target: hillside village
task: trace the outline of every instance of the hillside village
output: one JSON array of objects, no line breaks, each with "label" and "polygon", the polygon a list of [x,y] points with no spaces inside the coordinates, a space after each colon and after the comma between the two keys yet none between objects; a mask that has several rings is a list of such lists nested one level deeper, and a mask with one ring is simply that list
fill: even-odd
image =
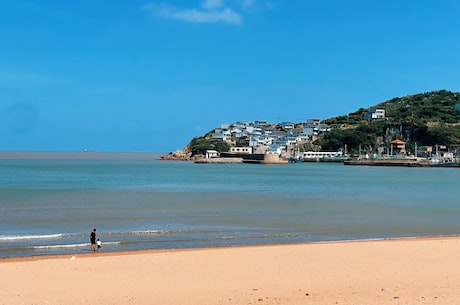
[{"label": "hillside village", "polygon": [[[309,119],[304,123],[283,122],[276,124],[271,124],[266,121],[239,122],[224,124],[208,133],[203,137],[213,142],[223,142],[228,143],[229,147],[228,152],[238,154],[260,154],[269,152],[272,153],[282,154],[301,145],[305,145],[309,144],[313,150],[314,145],[312,143],[323,134],[332,130],[333,125],[323,124],[320,119]],[[162,159],[171,159],[186,160],[193,157],[187,146],[183,151],[177,151],[166,156]],[[207,158],[220,156],[220,151],[210,149],[195,158],[201,158],[205,153]]]},{"label": "hillside village", "polygon": [[308,119],[304,122],[299,123],[287,122],[272,124],[266,121],[237,122],[228,124],[222,124],[202,137],[194,138],[188,146],[182,151],[177,151],[168,155],[163,159],[172,159],[185,160],[205,157],[209,158],[234,154],[262,154],[269,153],[287,157],[297,155],[301,152],[312,152],[327,151],[342,156],[350,153],[357,154],[366,153],[394,155],[430,155],[441,150],[448,152],[453,146],[457,154],[460,142],[460,94],[441,90],[391,100],[366,109],[362,108],[355,112],[347,115],[324,120],[316,119]]},{"label": "hillside village", "polygon": [[[238,122],[227,124],[223,124],[204,136],[212,142],[224,142],[229,144],[228,152],[222,152],[212,149],[207,150],[200,155],[195,155],[195,160],[203,157],[210,158],[225,156],[247,154],[263,154],[268,153],[282,155],[288,157],[294,156],[300,151],[318,151],[322,148],[312,143],[331,131],[336,129],[345,128],[346,126],[342,124],[337,125],[324,123],[319,119],[308,119],[303,123],[283,122],[275,124],[271,124],[266,121]],[[370,109],[363,118],[369,121],[382,120],[386,118],[384,109]],[[176,158],[170,159],[189,159],[191,153],[186,151],[175,151]],[[348,154],[346,145],[334,153],[337,157]],[[400,140],[397,140],[398,145],[393,146],[400,152],[405,149],[401,147]]]},{"label": "hillside village", "polygon": [[[307,119],[305,123],[282,122],[277,124],[270,124],[265,121],[243,122],[238,122],[230,124],[223,124],[207,135],[213,142],[218,142],[223,141],[229,144],[229,154],[220,153],[214,150],[208,150],[206,156],[207,158],[233,154],[260,154],[269,153],[281,155],[288,157],[298,156],[300,152],[304,152],[308,151],[313,152],[320,151],[321,147],[314,144],[318,139],[324,138],[325,134],[337,129],[347,128],[346,124],[326,124],[319,119]],[[385,113],[385,109],[369,109],[363,118],[369,122],[386,119]],[[399,139],[389,140],[392,143],[390,149],[395,153],[405,153],[405,142]],[[340,156],[347,155],[349,152],[345,143],[344,147],[338,148],[337,151],[331,151],[329,155]]]},{"label": "hillside village", "polygon": [[260,153],[271,152],[280,154],[295,146],[314,142],[321,134],[331,131],[332,125],[322,124],[319,119],[309,119],[303,124],[297,124],[290,122],[284,122],[272,125],[265,121],[243,122],[238,122],[231,124],[223,124],[218,128],[213,131],[210,135],[211,141],[225,141],[231,145],[230,152],[239,152],[243,148],[248,147],[250,153]]}]

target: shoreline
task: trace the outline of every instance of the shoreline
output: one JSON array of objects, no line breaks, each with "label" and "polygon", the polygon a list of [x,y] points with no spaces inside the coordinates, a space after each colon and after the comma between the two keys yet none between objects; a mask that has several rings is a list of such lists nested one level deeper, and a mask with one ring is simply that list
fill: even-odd
[{"label": "shoreline", "polygon": [[87,252],[64,253],[56,254],[44,254],[32,255],[12,256],[0,257],[0,263],[4,262],[25,261],[34,261],[52,259],[56,259],[74,257],[88,257],[111,256],[123,256],[125,255],[167,253],[196,251],[220,249],[251,248],[258,248],[284,246],[299,246],[321,244],[363,243],[370,242],[387,242],[410,241],[441,240],[460,239],[460,235],[442,235],[440,236],[425,236],[403,237],[381,238],[359,239],[334,240],[322,241],[311,241],[288,243],[247,244],[226,245],[220,246],[200,247],[178,248],[139,249],[107,251],[92,252],[88,250]]},{"label": "shoreline", "polygon": [[108,304],[161,304],[165,305],[186,304],[192,305],[221,304],[225,305],[242,304],[286,304],[290,305],[311,304],[339,304],[343,305],[370,304],[376,305],[393,304],[456,304],[460,296],[460,266],[458,262],[460,250],[460,237],[431,237],[392,240],[331,242],[190,249],[128,251],[77,255],[73,258],[69,255],[47,256],[0,260],[2,270],[0,298],[3,304]]},{"label": "shoreline", "polygon": [[105,251],[93,252],[89,251],[85,252],[55,254],[33,255],[25,256],[18,256],[0,257],[0,263],[8,261],[32,261],[54,259],[68,258],[73,256],[86,257],[124,256],[125,255],[148,254],[184,252],[191,252],[207,250],[229,249],[248,248],[262,248],[292,246],[303,246],[329,244],[343,244],[366,243],[393,242],[416,241],[431,241],[454,240],[458,240],[460,243],[460,235],[423,236],[407,237],[383,238],[357,239],[319,241],[312,241],[289,243],[249,244],[203,247],[177,248],[140,249],[113,251]]}]

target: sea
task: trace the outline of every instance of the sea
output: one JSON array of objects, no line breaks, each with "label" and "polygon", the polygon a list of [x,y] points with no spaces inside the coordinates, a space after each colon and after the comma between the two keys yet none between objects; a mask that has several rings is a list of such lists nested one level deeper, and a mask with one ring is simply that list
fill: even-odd
[{"label": "sea", "polygon": [[337,242],[353,240],[396,239],[402,238],[455,236],[460,234],[460,170],[453,168],[425,168],[348,166],[338,163],[248,164],[197,164],[192,162],[159,160],[161,153],[39,152],[0,152],[0,258],[60,254],[72,255],[90,252],[89,235],[95,227],[104,252],[152,249],[172,249],[317,242]]}]

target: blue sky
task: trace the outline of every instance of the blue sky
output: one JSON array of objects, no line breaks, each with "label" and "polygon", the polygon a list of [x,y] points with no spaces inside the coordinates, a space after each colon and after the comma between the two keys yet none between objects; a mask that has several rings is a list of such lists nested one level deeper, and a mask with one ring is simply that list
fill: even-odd
[{"label": "blue sky", "polygon": [[437,1],[419,0],[348,0],[225,0],[183,1],[171,0],[53,1],[1,0],[0,5],[0,150],[80,151],[84,149],[95,149],[99,151],[146,151],[165,152],[181,149],[195,136],[200,136],[223,123],[258,120],[303,122],[308,118],[323,119],[348,113],[399,96],[442,89],[460,92],[460,2],[456,0]]}]

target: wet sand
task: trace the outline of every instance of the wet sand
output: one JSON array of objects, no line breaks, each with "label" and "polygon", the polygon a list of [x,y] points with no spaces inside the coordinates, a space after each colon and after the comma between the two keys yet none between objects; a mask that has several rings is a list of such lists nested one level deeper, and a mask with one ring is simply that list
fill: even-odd
[{"label": "wet sand", "polygon": [[460,297],[460,237],[450,238],[411,239],[395,240],[260,246],[183,250],[144,251],[117,253],[105,253],[0,259],[0,304],[10,305],[21,304],[181,304],[199,305],[236,304],[404,304],[458,304]]}]

